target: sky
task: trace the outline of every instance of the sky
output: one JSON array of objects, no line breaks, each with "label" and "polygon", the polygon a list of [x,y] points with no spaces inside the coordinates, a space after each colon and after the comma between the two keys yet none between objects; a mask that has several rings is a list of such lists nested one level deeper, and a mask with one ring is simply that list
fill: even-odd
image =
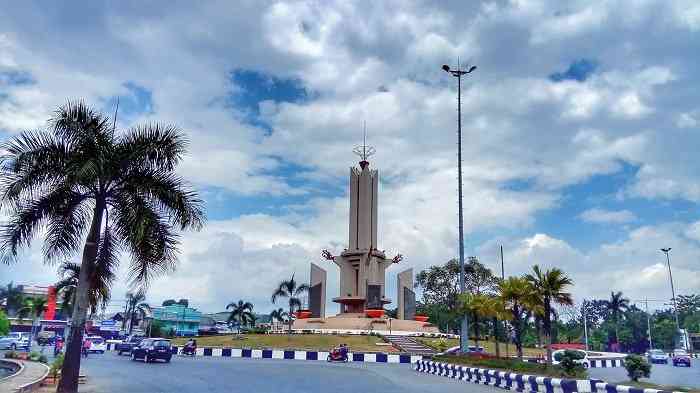
[{"label": "sky", "polygon": [[[396,274],[409,267],[417,271],[457,256],[456,81],[440,69],[443,64],[477,65],[462,85],[465,252],[500,272],[499,246],[503,246],[506,275],[520,275],[535,265],[561,268],[573,279],[575,300],[610,297],[610,291],[621,291],[632,300],[658,299],[649,305],[662,308],[671,296],[665,257],[658,249],[669,246],[677,294],[699,293],[700,287],[700,92],[700,3],[694,0],[560,1],[552,0],[475,1],[167,2],[10,3],[0,9],[0,141],[43,126],[56,108],[70,99],[81,99],[109,114],[119,100],[118,127],[123,130],[140,123],[157,122],[179,125],[190,139],[190,150],[178,170],[206,200],[208,224],[201,232],[182,232],[178,270],[151,283],[146,300],[155,305],[168,298],[185,298],[202,311],[218,311],[237,299],[254,302],[257,313],[271,311],[270,296],[277,282],[292,275],[307,281],[311,261],[328,270],[328,299],[337,296],[338,268],[319,256],[324,248],[338,254],[348,245],[348,169],[359,161],[351,150],[362,142],[362,127],[366,121],[368,143],[377,149],[370,166],[380,171],[379,248],[405,258],[387,271],[387,297],[396,298]],[[40,237],[15,265],[0,265],[0,281],[48,285],[57,280],[56,267],[42,263]],[[130,257],[123,256],[110,310],[118,310],[128,288],[125,271]],[[328,314],[339,309],[329,303]]]}]

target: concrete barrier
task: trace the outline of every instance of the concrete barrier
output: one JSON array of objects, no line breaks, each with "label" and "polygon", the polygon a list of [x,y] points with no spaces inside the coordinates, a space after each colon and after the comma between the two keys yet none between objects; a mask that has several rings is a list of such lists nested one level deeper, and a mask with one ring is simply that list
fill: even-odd
[{"label": "concrete barrier", "polygon": [[671,392],[653,389],[643,389],[620,385],[609,384],[600,380],[588,379],[583,380],[554,378],[508,372],[497,370],[476,368],[426,360],[419,360],[414,363],[414,369],[419,372],[451,378],[466,382],[488,385],[503,389],[524,392],[569,393],[578,392],[587,393],[671,393]]}]

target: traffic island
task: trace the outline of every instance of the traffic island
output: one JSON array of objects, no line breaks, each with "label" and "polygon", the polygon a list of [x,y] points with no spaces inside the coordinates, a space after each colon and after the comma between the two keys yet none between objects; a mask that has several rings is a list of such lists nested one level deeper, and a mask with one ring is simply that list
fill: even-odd
[{"label": "traffic island", "polygon": [[571,393],[575,392],[590,393],[669,393],[673,391],[610,384],[600,380],[590,379],[577,379],[559,378],[516,373],[507,371],[466,366],[421,359],[414,363],[414,369],[418,372],[451,378],[466,382],[481,384],[508,390],[513,390],[521,392],[554,392]]}]

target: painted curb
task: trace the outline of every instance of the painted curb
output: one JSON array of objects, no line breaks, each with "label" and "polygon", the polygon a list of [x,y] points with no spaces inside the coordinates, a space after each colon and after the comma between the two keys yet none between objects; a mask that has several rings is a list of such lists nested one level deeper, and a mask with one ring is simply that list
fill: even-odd
[{"label": "painted curb", "polygon": [[[220,357],[243,358],[266,359],[307,360],[316,361],[327,361],[329,352],[325,351],[310,351],[271,349],[257,349],[210,347],[201,347],[197,349],[196,355],[206,357]],[[384,353],[374,353],[348,352],[349,362],[378,363],[407,364],[411,364],[423,359],[423,356],[419,355]],[[173,346],[172,349],[173,354],[177,354],[180,348]],[[115,347],[109,343],[107,349],[109,351],[113,351]]]},{"label": "painted curb", "polygon": [[13,374],[7,376],[3,378],[0,378],[0,382],[2,382],[10,379],[18,375],[23,371],[25,367],[22,362],[12,359],[1,359],[0,362],[12,363],[13,364],[19,366],[19,369]]},{"label": "painted curb", "polygon": [[628,386],[609,384],[599,380],[585,379],[587,380],[564,379],[512,373],[498,370],[475,368],[445,363],[435,362],[428,360],[420,360],[415,363],[413,369],[419,372],[456,379],[466,382],[481,384],[509,390],[514,390],[520,392],[572,393],[574,392],[589,393],[672,393],[664,390],[633,388]]},{"label": "painted curb", "polygon": [[46,364],[35,362],[46,368],[45,371],[41,377],[34,381],[26,384],[19,387],[16,391],[20,393],[33,391],[41,385],[48,375],[50,371],[50,369]]}]

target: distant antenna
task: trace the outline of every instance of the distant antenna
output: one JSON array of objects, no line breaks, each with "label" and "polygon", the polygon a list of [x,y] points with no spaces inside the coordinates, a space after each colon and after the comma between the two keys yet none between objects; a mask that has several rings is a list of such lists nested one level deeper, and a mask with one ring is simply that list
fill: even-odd
[{"label": "distant antenna", "polygon": [[119,105],[119,97],[117,97],[116,107],[115,110],[113,122],[113,132],[115,132],[116,128],[116,123],[118,111]]},{"label": "distant antenna", "polygon": [[374,147],[367,145],[366,140],[366,120],[363,124],[363,146],[358,146],[353,149],[354,154],[358,155],[361,159],[360,164],[363,169],[370,163],[366,160],[371,156],[374,155],[376,151]]}]

